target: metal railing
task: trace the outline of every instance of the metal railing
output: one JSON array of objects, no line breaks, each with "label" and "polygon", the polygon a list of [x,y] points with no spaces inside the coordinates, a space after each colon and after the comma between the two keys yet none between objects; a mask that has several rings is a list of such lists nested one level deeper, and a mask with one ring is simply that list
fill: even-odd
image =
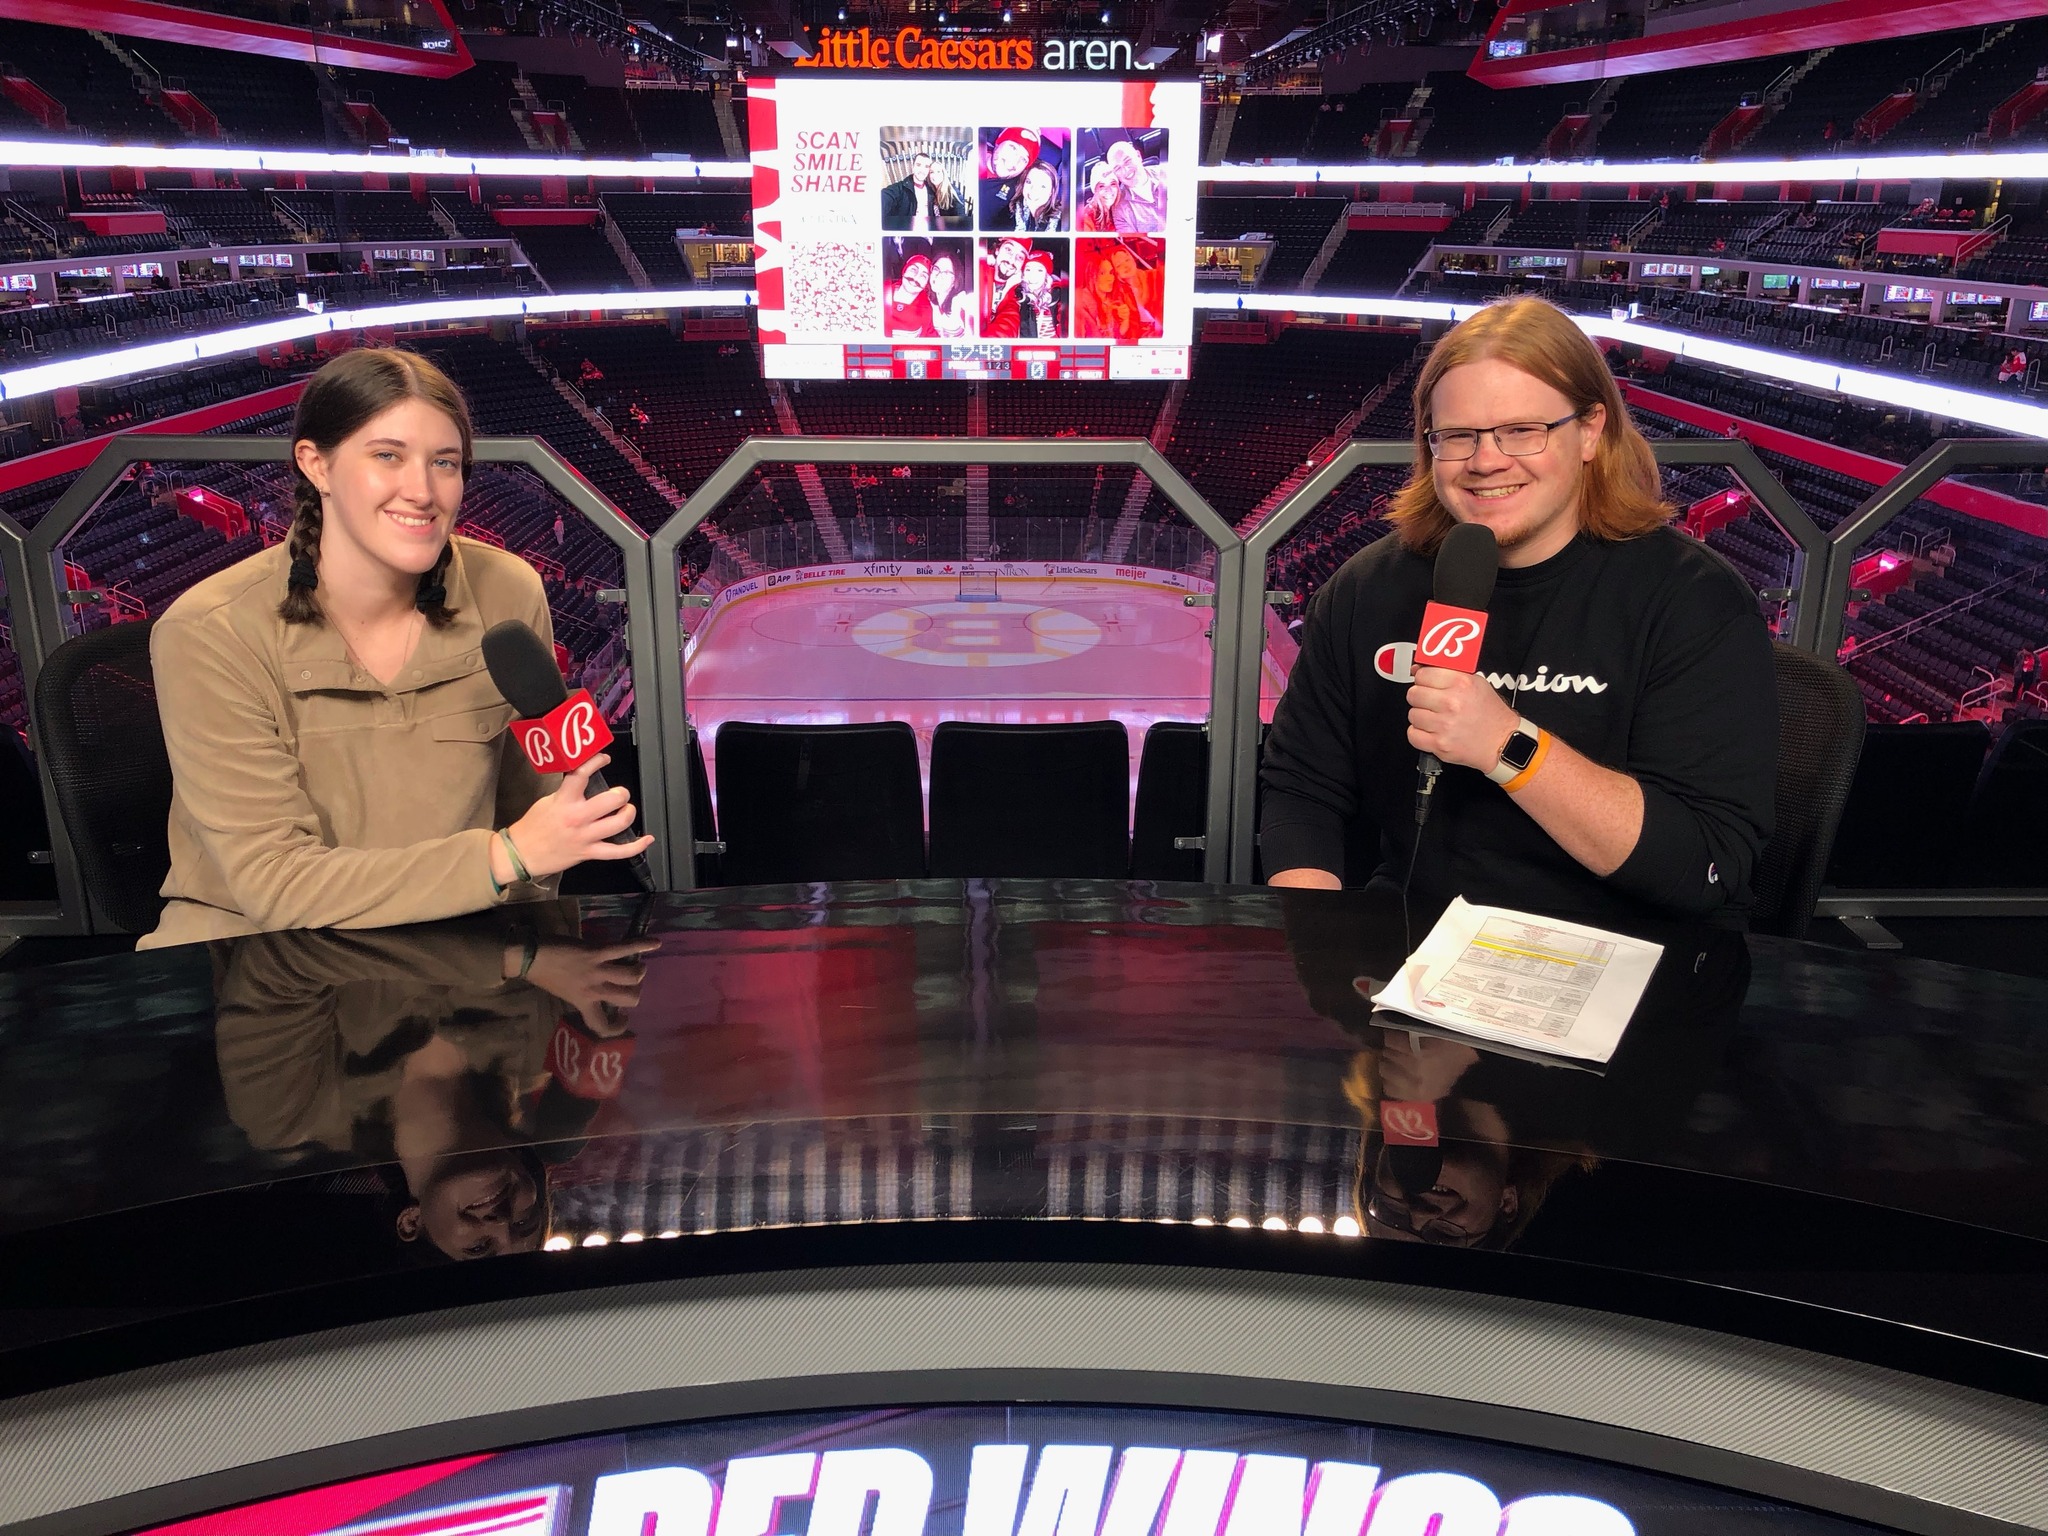
[{"label": "metal railing", "polygon": [[[686,538],[702,530],[759,471],[809,464],[1126,467],[1144,475],[1179,516],[1156,527],[1150,551],[1130,551],[1131,563],[1213,576],[1208,783],[1203,848],[1206,879],[1241,882],[1252,878],[1255,789],[1261,724],[1260,688],[1268,631],[1268,568],[1277,548],[1364,468],[1407,468],[1414,450],[1408,441],[1354,441],[1344,446],[1242,538],[1150,443],[1140,440],[753,439],[739,446],[651,539],[541,442],[485,437],[475,444],[479,463],[522,464],[620,551],[626,612],[623,662],[635,702],[644,825],[656,837],[649,859],[663,888],[686,889],[693,883],[697,834],[690,821],[689,746],[682,602],[784,565],[822,563],[815,539],[777,546],[764,529],[755,572],[741,571],[733,553],[752,533],[718,537],[707,582],[680,564]],[[1759,595],[1783,606],[1780,638],[1830,658],[1841,643],[1852,566],[1859,550],[1939,480],[1967,468],[2035,469],[2048,461],[2048,442],[1943,441],[1878,491],[1827,536],[1744,440],[1669,440],[1652,444],[1661,465],[1715,465],[1732,471],[1793,549],[1788,584]],[[43,660],[75,631],[76,617],[64,601],[63,548],[136,463],[283,463],[289,448],[284,439],[125,434],[113,439],[31,531],[0,513],[0,590],[10,594],[12,635],[30,697]],[[0,903],[0,933],[79,933],[93,930],[77,859],[66,841],[44,767],[59,896],[55,903]],[[1979,911],[2048,911],[2048,893],[1829,893],[1820,906],[1825,915]],[[1066,537],[1049,531],[1054,521],[1102,528],[1078,509],[1071,518],[1017,518],[1017,533],[1067,556]]]}]

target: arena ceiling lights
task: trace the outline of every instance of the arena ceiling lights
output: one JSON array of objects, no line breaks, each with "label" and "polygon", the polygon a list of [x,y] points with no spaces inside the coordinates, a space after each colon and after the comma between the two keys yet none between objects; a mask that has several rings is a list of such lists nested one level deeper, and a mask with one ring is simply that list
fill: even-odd
[{"label": "arena ceiling lights", "polygon": [[1680,184],[1869,183],[1969,178],[2024,180],[2048,179],[2048,151],[1900,155],[1832,156],[1813,159],[1613,162],[1573,160],[1452,165],[1404,162],[1316,165],[1240,164],[1202,167],[1199,178],[1207,183],[1300,185],[1305,182],[1488,185]]},{"label": "arena ceiling lights", "polygon": [[427,301],[349,310],[312,311],[204,335],[81,356],[0,372],[0,399],[13,400],[61,389],[111,381],[144,372],[246,352],[329,332],[346,332],[374,327],[583,313],[751,306],[756,300],[752,289],[605,292]]},{"label": "arena ceiling lights", "polygon": [[[1905,376],[1847,367],[1616,317],[1575,314],[1572,319],[1591,336],[1632,344],[1703,363],[1730,368],[1775,382],[1818,389],[2032,438],[2048,439],[2048,409],[2003,395],[1989,395],[1928,384]],[[1456,322],[1485,307],[1480,303],[1271,294],[1219,296],[1196,294],[1195,308],[1216,311],[1264,311]]]},{"label": "arena ceiling lights", "polygon": [[661,159],[580,159],[534,156],[470,156],[457,154],[332,152],[297,149],[240,149],[218,146],[81,145],[62,142],[0,140],[0,163],[13,168],[131,168],[147,170],[425,176],[590,176],[616,179],[674,181],[748,180],[753,172],[748,161],[704,161]]},{"label": "arena ceiling lights", "polygon": [[[1948,178],[2048,180],[2048,151],[1838,156],[1800,160],[1658,161],[1636,162],[1558,161],[1445,165],[1414,162],[1313,165],[1232,164],[1199,168],[1199,180],[1208,183],[1294,185],[1325,182],[1350,185],[1387,181],[1418,185],[1562,185],[1708,182],[1745,184],[1927,181]],[[507,177],[572,176],[676,182],[745,181],[753,175],[750,162],[439,154],[341,153],[295,149],[238,149],[215,146],[159,147],[0,140],[0,163],[17,168],[111,168],[295,173]]]},{"label": "arena ceiling lights", "polygon": [[[303,314],[195,337],[60,360],[0,373],[0,399],[15,400],[62,388],[105,382],[152,370],[236,354],[327,332],[383,326],[585,312],[637,312],[672,309],[751,306],[757,301],[752,289],[618,292],[447,300]],[[1577,314],[1573,319],[1592,336],[1633,344],[1764,378],[1910,409],[2026,437],[2048,439],[2048,408],[2001,396],[1944,388],[1897,375],[1844,367],[1614,317]],[[1391,298],[1355,298],[1289,294],[1195,295],[1197,310],[1345,315],[1454,322],[1484,307],[1477,304]]]}]

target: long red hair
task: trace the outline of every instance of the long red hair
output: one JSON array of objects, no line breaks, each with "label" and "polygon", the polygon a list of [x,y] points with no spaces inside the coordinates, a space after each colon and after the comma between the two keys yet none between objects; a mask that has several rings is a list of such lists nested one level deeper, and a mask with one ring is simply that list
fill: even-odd
[{"label": "long red hair", "polygon": [[1581,415],[1596,404],[1605,407],[1605,422],[1593,459],[1584,466],[1579,501],[1580,529],[1596,538],[1612,541],[1636,537],[1666,523],[1674,511],[1662,497],[1660,477],[1651,448],[1630,417],[1621,393],[1598,348],[1560,308],[1540,298],[1522,296],[1491,303],[1455,326],[1435,345],[1414,386],[1415,458],[1410,480],[1393,498],[1389,516],[1405,548],[1432,555],[1455,520],[1437,498],[1427,434],[1432,429],[1431,402],[1436,384],[1453,368],[1483,360],[1502,361],[1558,390]]}]

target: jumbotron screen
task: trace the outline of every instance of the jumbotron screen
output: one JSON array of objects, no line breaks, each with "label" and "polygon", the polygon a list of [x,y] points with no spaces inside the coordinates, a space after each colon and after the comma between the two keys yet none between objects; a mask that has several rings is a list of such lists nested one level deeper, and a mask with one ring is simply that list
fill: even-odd
[{"label": "jumbotron screen", "polygon": [[1192,332],[1200,86],[1195,81],[970,74],[862,76],[797,70],[748,85],[759,319],[764,369],[770,377],[900,379],[1149,379],[1186,377]]},{"label": "jumbotron screen", "polygon": [[684,1423],[522,1446],[379,1474],[153,1528],[136,1536],[1882,1536],[1875,1527],[1666,1476],[1553,1453],[1411,1430],[1214,1411],[1041,1405],[894,1407]]}]

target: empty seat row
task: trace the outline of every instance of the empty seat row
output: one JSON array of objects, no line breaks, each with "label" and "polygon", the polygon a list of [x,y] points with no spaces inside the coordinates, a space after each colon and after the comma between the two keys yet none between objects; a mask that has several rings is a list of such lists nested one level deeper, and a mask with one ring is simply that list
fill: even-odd
[{"label": "empty seat row", "polygon": [[[941,723],[932,736],[928,843],[914,731],[904,722],[833,726],[787,726],[728,721],[716,737],[718,880],[732,884],[938,877],[1201,879],[1203,855],[1174,844],[1202,834],[1206,815],[1208,735],[1201,725],[1161,722],[1148,729],[1141,758],[1135,829],[1131,819],[1128,735],[1119,721],[1048,725]],[[708,802],[693,807],[698,841],[709,841]]]}]

